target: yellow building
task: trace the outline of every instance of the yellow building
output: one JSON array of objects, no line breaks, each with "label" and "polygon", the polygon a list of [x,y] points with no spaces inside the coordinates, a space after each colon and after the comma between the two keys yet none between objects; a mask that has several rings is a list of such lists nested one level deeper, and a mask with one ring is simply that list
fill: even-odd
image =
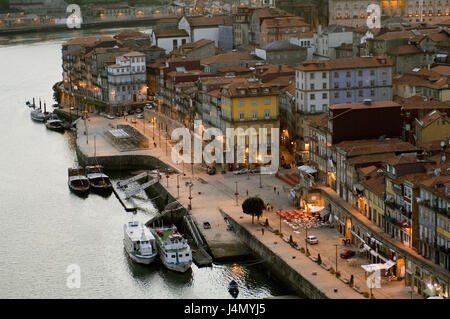
[{"label": "yellow building", "polygon": [[384,220],[384,202],[386,186],[384,181],[385,177],[385,170],[381,168],[373,166],[368,166],[358,170],[362,177],[362,181],[361,183],[364,189],[361,194],[357,199],[358,208],[365,216],[380,228],[384,229],[385,225]]},{"label": "yellow building", "polygon": [[435,110],[427,114],[422,120],[416,119],[415,128],[416,140],[417,146],[428,142],[440,140],[447,140],[448,137],[450,137],[450,120],[447,115],[436,110]]},{"label": "yellow building", "polygon": [[[221,91],[221,96],[222,128],[241,128],[245,131],[250,128],[255,128],[257,136],[259,133],[259,128],[266,128],[269,135],[272,128],[279,128],[279,117],[278,96],[280,93],[278,86],[251,81],[243,83],[232,83],[223,87]],[[250,136],[250,144],[257,143],[257,140]],[[272,139],[267,141],[269,147],[274,141]],[[246,146],[249,146],[249,138],[246,136]]]}]

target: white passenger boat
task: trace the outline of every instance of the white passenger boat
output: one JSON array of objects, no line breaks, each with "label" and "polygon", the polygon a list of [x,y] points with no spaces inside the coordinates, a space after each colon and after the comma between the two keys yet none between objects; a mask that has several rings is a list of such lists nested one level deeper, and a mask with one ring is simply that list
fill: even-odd
[{"label": "white passenger boat", "polygon": [[123,241],[125,250],[130,258],[134,261],[141,264],[149,264],[154,261],[157,255],[157,249],[156,245],[155,238],[148,228],[143,224],[137,221],[131,221],[124,225],[124,237]]},{"label": "white passenger boat", "polygon": [[158,254],[164,266],[171,270],[179,272],[186,272],[191,267],[192,261],[192,254],[191,249],[183,235],[178,232],[177,228],[173,225],[172,227],[162,227],[150,228],[155,237],[158,248]]}]

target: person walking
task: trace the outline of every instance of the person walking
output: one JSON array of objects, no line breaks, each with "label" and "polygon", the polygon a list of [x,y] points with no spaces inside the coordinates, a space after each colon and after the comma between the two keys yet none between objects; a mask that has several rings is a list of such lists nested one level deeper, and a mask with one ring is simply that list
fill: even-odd
[{"label": "person walking", "polygon": [[264,235],[264,228],[261,228],[262,235]]}]

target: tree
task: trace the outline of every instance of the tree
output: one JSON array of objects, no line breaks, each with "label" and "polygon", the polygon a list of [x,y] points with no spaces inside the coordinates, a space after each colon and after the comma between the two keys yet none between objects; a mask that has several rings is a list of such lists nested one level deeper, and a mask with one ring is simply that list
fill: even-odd
[{"label": "tree", "polygon": [[242,207],[244,213],[247,214],[252,215],[252,225],[254,222],[254,216],[261,216],[265,207],[264,203],[262,199],[258,197],[249,197],[243,202]]}]

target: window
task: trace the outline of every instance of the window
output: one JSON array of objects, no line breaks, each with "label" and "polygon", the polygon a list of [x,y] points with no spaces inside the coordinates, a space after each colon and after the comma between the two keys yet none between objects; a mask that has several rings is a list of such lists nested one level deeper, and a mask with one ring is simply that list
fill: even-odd
[{"label": "window", "polygon": [[347,91],[346,96],[348,97],[346,98],[351,98],[352,96],[351,91]]},{"label": "window", "polygon": [[311,111],[313,114],[315,111],[315,105],[310,105]]},{"label": "window", "polygon": [[244,106],[244,104],[245,104],[243,99],[240,99],[239,102],[239,106]]},{"label": "window", "polygon": [[270,119],[270,110],[265,110],[265,119]]},{"label": "window", "polygon": [[325,112],[327,111],[328,105],[327,104],[323,104],[322,107],[322,111]]},{"label": "window", "polygon": [[327,89],[327,84],[325,83],[323,83],[323,89]]},{"label": "window", "polygon": [[347,71],[346,73],[346,77],[349,78],[350,76],[350,71]]},{"label": "window", "polygon": [[177,40],[175,40],[177,39],[173,40],[173,48],[176,49],[177,47]]},{"label": "window", "polygon": [[315,100],[315,94],[310,94],[310,100]]},{"label": "window", "polygon": [[370,70],[370,74],[372,77],[375,73],[374,70]]},{"label": "window", "polygon": [[371,80],[370,83],[371,86],[375,86],[375,81],[373,80]]},{"label": "window", "polygon": [[252,111],[252,120],[257,120],[258,116],[258,112],[256,111]]},{"label": "window", "polygon": [[322,93],[322,99],[327,99],[327,93]]},{"label": "window", "polygon": [[386,85],[388,83],[386,82],[388,81],[384,80],[382,81],[383,85]]},{"label": "window", "polygon": [[266,105],[270,105],[270,98],[269,97],[265,97],[264,100],[264,104]]},{"label": "window", "polygon": [[314,73],[310,73],[310,79],[314,79]]},{"label": "window", "polygon": [[335,98],[339,98],[339,92],[335,92],[334,95]]},{"label": "window", "polygon": [[351,87],[351,83],[352,82],[348,81],[346,83],[347,88],[350,88]]},{"label": "window", "polygon": [[339,88],[339,83],[337,82],[334,83],[334,88]]},{"label": "window", "polygon": [[337,72],[334,73],[335,78],[339,78],[339,73]]},{"label": "window", "polygon": [[245,119],[244,114],[244,112],[239,112],[239,117],[240,121],[243,121]]},{"label": "window", "polygon": [[358,91],[358,96],[361,97],[363,97],[363,91],[361,90]]},{"label": "window", "polygon": [[372,96],[375,96],[375,90],[372,89],[370,92],[371,97]]},{"label": "window", "polygon": [[251,103],[252,101],[252,106],[257,106],[257,99],[256,98],[252,98]]},{"label": "window", "polygon": [[362,87],[363,86],[363,82],[361,81],[359,81],[358,84],[359,87]]},{"label": "window", "polygon": [[327,76],[326,72],[322,72],[322,78],[325,79],[327,78]]},{"label": "window", "polygon": [[310,90],[314,90],[315,88],[315,86],[313,82],[311,85],[310,83]]},{"label": "window", "polygon": [[362,77],[360,76],[364,75],[362,74],[362,70],[358,70],[358,76]]}]

